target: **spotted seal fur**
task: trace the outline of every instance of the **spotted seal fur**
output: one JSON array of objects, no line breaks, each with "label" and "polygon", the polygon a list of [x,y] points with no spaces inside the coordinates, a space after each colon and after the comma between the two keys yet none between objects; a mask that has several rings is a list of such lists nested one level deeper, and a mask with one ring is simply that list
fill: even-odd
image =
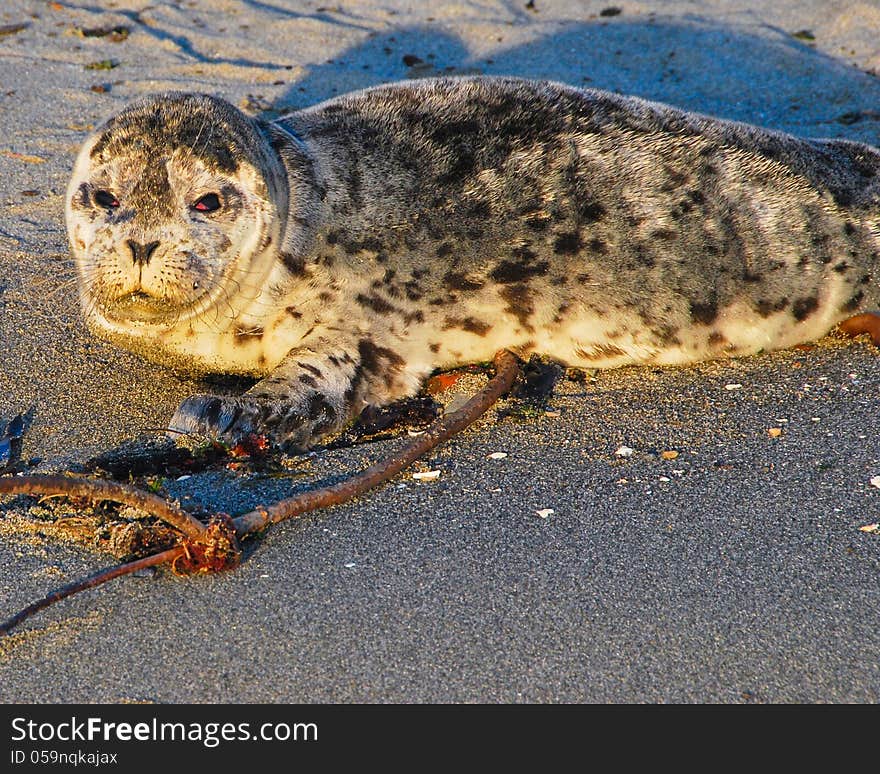
[{"label": "spotted seal fur", "polygon": [[368,404],[379,405],[415,393],[431,371],[490,358],[500,348],[544,354],[572,366],[607,368],[631,364],[674,365],[787,347],[819,338],[837,323],[877,306],[880,230],[880,151],[845,140],[814,140],[700,115],[640,99],[548,82],[479,77],[430,79],[368,88],[268,122],[248,117],[219,97],[167,92],[135,102],[96,130],[81,149],[69,187],[66,216],[86,318],[93,331],[150,359],[192,371],[248,374],[261,379],[240,397],[196,395],[181,403],[170,427],[233,439],[256,430],[299,449],[341,426]]}]

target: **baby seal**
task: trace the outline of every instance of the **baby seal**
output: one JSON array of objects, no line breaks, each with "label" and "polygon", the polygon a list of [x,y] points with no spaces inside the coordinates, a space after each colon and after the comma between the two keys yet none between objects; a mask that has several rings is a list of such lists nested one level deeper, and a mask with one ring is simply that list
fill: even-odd
[{"label": "baby seal", "polygon": [[93,332],[148,358],[191,371],[260,376],[255,386],[239,397],[193,395],[179,406],[170,428],[234,439],[253,431],[300,449],[343,425],[370,403],[377,406],[415,393],[433,370],[488,359],[502,347],[524,356],[535,351],[574,367],[607,368],[636,363],[666,365],[756,353],[817,339],[839,322],[878,305],[876,277],[880,231],[880,151],[844,140],[812,140],[690,113],[641,99],[547,82],[481,77],[414,81],[355,92],[269,122],[250,118],[222,99],[199,94],[164,93],[133,103],[89,137],[78,157],[68,192],[67,221],[85,315]]}]

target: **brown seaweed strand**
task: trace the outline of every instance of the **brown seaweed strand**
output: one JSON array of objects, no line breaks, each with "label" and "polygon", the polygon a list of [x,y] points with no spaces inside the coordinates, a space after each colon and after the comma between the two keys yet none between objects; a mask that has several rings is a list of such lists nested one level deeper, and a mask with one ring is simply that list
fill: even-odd
[{"label": "brown seaweed strand", "polygon": [[272,505],[258,508],[233,520],[239,538],[261,530],[268,526],[313,510],[345,502],[386,481],[427,452],[471,424],[491,407],[501,395],[509,391],[518,373],[518,360],[511,352],[503,350],[495,355],[494,362],[496,373],[489,383],[460,409],[435,421],[426,431],[397,453],[376,463],[361,473],[332,486],[305,492]]},{"label": "brown seaweed strand", "polygon": [[204,537],[207,527],[197,519],[174,504],[160,497],[129,486],[110,481],[53,475],[44,476],[16,476],[0,478],[0,494],[29,494],[54,495],[61,494],[70,498],[83,498],[95,502],[107,500],[131,506],[155,516],[181,531],[189,538]]},{"label": "brown seaweed strand", "polygon": [[31,604],[0,624],[0,636],[7,635],[16,626],[39,611],[65,598],[82,591],[96,587],[115,578],[135,572],[139,570],[174,560],[186,553],[183,545],[179,545],[172,548],[128,563],[112,566],[85,578],[82,578],[53,591],[40,600]]}]

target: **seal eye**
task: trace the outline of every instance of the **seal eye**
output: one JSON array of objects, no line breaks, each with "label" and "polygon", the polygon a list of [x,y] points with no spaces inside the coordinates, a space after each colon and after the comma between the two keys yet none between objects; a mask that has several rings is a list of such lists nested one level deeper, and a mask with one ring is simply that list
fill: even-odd
[{"label": "seal eye", "polygon": [[216,193],[209,193],[199,199],[192,205],[192,209],[201,212],[214,212],[220,208],[220,199]]},{"label": "seal eye", "polygon": [[100,206],[109,209],[114,209],[119,207],[119,200],[112,194],[105,190],[99,190],[94,193],[94,201]]}]

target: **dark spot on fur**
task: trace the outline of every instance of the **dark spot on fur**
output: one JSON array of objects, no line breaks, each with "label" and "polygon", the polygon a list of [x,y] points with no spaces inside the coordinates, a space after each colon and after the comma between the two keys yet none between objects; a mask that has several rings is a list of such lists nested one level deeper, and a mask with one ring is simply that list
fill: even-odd
[{"label": "dark spot on fur", "polygon": [[852,192],[847,189],[834,188],[831,191],[832,196],[836,204],[842,207],[848,207],[853,204],[854,200]]},{"label": "dark spot on fur", "polygon": [[836,264],[833,268],[834,271],[841,274],[847,272],[851,268],[844,260],[843,262]]},{"label": "dark spot on fur", "polygon": [[393,382],[394,371],[400,371],[405,364],[404,359],[391,349],[376,346],[370,339],[360,339],[358,347],[361,365],[363,369],[374,374],[384,373],[386,384],[390,387]]},{"label": "dark spot on fur", "polygon": [[864,292],[860,290],[847,301],[840,309],[844,312],[851,312],[856,310],[861,303],[864,297]]},{"label": "dark spot on fur", "polygon": [[678,202],[676,206],[672,209],[670,213],[673,219],[679,220],[693,209],[693,205],[688,201],[683,199]]},{"label": "dark spot on fur", "polygon": [[452,246],[447,242],[443,242],[437,247],[436,254],[439,257],[444,257],[448,255],[452,252]]},{"label": "dark spot on fur", "polygon": [[583,347],[576,348],[575,354],[581,358],[588,361],[595,361],[622,356],[626,354],[624,350],[615,345],[602,343],[590,345],[589,351]]},{"label": "dark spot on fur", "polygon": [[382,253],[384,245],[381,241],[374,237],[369,236],[359,241],[353,238],[343,240],[343,248],[347,254],[352,255],[362,252],[372,252],[376,254],[376,260],[381,263],[388,259]]},{"label": "dark spot on fur", "polygon": [[403,317],[405,324],[419,323],[423,323],[425,318],[424,317],[424,313],[420,310],[416,310],[416,311],[405,313]]},{"label": "dark spot on fur", "polygon": [[600,203],[593,201],[585,201],[579,205],[579,213],[582,223],[586,224],[599,221],[606,213],[606,209]]},{"label": "dark spot on fur", "polygon": [[395,307],[386,301],[374,295],[367,296],[363,294],[358,294],[356,298],[357,302],[362,306],[367,307],[380,314],[388,314],[397,310]]},{"label": "dark spot on fur", "polygon": [[302,313],[298,311],[293,307],[289,305],[285,311],[295,319],[299,319],[302,317]]},{"label": "dark spot on fur", "polygon": [[795,300],[792,305],[792,314],[797,321],[803,321],[813,313],[817,309],[819,304],[817,296],[812,296]]},{"label": "dark spot on fur", "polygon": [[677,346],[681,345],[681,341],[677,334],[678,334],[678,330],[674,329],[667,325],[662,325],[655,331],[664,345],[671,346]]},{"label": "dark spot on fur", "polygon": [[567,284],[567,277],[563,276],[557,276],[550,280],[551,285],[556,286],[563,286]]},{"label": "dark spot on fur", "polygon": [[529,321],[534,311],[532,300],[529,287],[524,284],[512,284],[501,289],[500,294],[501,298],[508,303],[505,311],[514,316],[515,316],[525,330],[529,332],[534,331]]},{"label": "dark spot on fur", "polygon": [[477,201],[470,206],[468,210],[468,215],[475,218],[485,219],[491,217],[491,208],[487,201]]},{"label": "dark spot on fur", "polygon": [[278,254],[278,256],[283,264],[285,269],[295,276],[301,276],[306,273],[305,268],[305,263],[302,258],[298,258],[294,255],[287,252],[282,252]]},{"label": "dark spot on fur", "polygon": [[556,254],[561,254],[572,255],[577,253],[582,246],[581,238],[579,232],[565,232],[557,234],[553,249]]},{"label": "dark spot on fur", "polygon": [[318,387],[318,383],[316,379],[312,376],[308,374],[301,374],[298,378],[300,382],[316,388]]},{"label": "dark spot on fur", "polygon": [[465,318],[458,318],[448,317],[445,319],[443,329],[458,328],[482,337],[490,331],[492,326],[484,322],[469,316]]},{"label": "dark spot on fur", "polygon": [[714,331],[709,335],[708,339],[708,343],[712,346],[721,346],[727,341],[726,337],[722,334],[716,331]]},{"label": "dark spot on fur", "polygon": [[524,263],[509,261],[503,261],[495,267],[490,276],[496,282],[504,284],[516,283],[521,282],[535,276],[542,276],[546,274],[550,265],[546,261],[535,264]]},{"label": "dark spot on fur", "polygon": [[843,230],[846,235],[851,235],[855,233],[857,229],[851,221],[846,221],[843,226]]},{"label": "dark spot on fur", "polygon": [[325,237],[327,244],[331,245],[335,245],[340,241],[340,237],[338,232],[334,231],[329,231]]},{"label": "dark spot on fur", "polygon": [[605,242],[597,237],[593,237],[588,244],[591,251],[600,254],[605,254],[608,252],[608,248]]},{"label": "dark spot on fur", "polygon": [[748,267],[743,270],[743,280],[746,282],[760,282],[763,278],[761,274],[752,272]]},{"label": "dark spot on fur", "polygon": [[789,302],[789,298],[782,298],[775,302],[763,299],[759,300],[755,303],[755,310],[763,317],[768,317],[774,313],[780,312],[788,306]]},{"label": "dark spot on fur", "polygon": [[462,148],[458,153],[452,156],[450,163],[445,172],[438,177],[438,182],[442,185],[452,185],[460,183],[474,171],[475,167],[475,158],[472,152]]},{"label": "dark spot on fur", "polygon": [[482,288],[484,283],[471,280],[463,273],[450,271],[444,276],[444,280],[447,285],[455,290],[466,291],[473,291]]},{"label": "dark spot on fur", "polygon": [[[350,383],[344,394],[344,401],[346,406],[352,406],[363,382],[363,367],[359,364],[355,370]],[[349,361],[352,359],[349,357],[346,352]]]},{"label": "dark spot on fur", "polygon": [[648,253],[643,245],[637,245],[635,248],[635,258],[637,263],[642,266],[649,268],[653,268],[655,265],[655,261],[652,255]]},{"label": "dark spot on fur", "polygon": [[314,375],[320,378],[323,376],[322,371],[317,367],[308,363],[305,363],[297,361],[297,365],[313,374]]},{"label": "dark spot on fur", "polygon": [[695,323],[707,325],[712,323],[717,317],[718,313],[717,303],[713,300],[703,303],[690,302],[690,314],[691,318]]},{"label": "dark spot on fur", "polygon": [[550,223],[549,218],[545,216],[534,215],[528,218],[524,221],[524,225],[530,230],[538,232],[545,231]]},{"label": "dark spot on fur", "polygon": [[526,245],[516,247],[512,251],[512,255],[522,263],[530,263],[537,257],[534,251],[533,251]]},{"label": "dark spot on fur", "polygon": [[667,177],[667,181],[663,183],[660,190],[666,192],[670,192],[677,189],[688,180],[688,174],[677,170],[665,164],[663,166],[663,170]]},{"label": "dark spot on fur", "polygon": [[662,228],[652,231],[650,234],[651,238],[668,241],[678,238],[678,234],[675,230]]},{"label": "dark spot on fur", "polygon": [[436,142],[440,144],[456,143],[461,142],[464,138],[478,134],[480,130],[480,126],[475,120],[469,119],[461,121],[449,121],[445,123],[441,123],[431,134],[432,139]]},{"label": "dark spot on fur", "polygon": [[430,343],[429,348],[432,352],[437,353],[439,350],[441,345],[438,343]]},{"label": "dark spot on fur", "polygon": [[75,200],[80,206],[85,207],[91,206],[91,192],[92,188],[89,184],[84,182],[78,188]]}]

